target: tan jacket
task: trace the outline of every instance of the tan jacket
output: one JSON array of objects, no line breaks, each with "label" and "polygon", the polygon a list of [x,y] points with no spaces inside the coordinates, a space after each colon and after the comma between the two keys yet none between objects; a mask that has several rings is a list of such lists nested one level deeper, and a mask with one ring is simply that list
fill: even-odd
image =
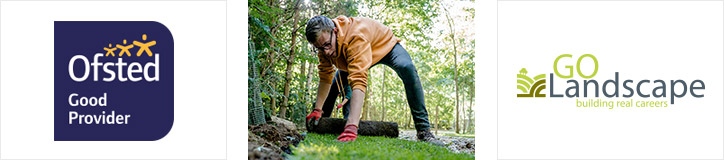
[{"label": "tan jacket", "polygon": [[340,69],[349,73],[349,82],[353,89],[359,89],[366,92],[368,76],[368,69],[374,64],[378,62],[391,51],[396,44],[402,40],[394,36],[390,28],[372,19],[366,18],[340,16],[332,20],[335,24],[337,28],[337,54],[335,57],[318,54],[320,64],[318,65],[320,81],[328,83],[332,82],[334,71],[333,65]]}]

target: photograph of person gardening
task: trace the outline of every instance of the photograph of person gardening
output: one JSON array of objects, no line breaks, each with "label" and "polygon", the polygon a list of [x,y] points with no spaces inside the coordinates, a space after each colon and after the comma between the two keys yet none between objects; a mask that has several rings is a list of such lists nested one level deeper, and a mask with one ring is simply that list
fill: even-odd
[{"label": "photograph of person gardening", "polygon": [[474,47],[474,1],[437,0],[403,1],[381,0],[344,0],[332,1],[310,0],[249,0],[248,80],[249,134],[248,147],[249,159],[474,159],[475,146],[474,141]]}]

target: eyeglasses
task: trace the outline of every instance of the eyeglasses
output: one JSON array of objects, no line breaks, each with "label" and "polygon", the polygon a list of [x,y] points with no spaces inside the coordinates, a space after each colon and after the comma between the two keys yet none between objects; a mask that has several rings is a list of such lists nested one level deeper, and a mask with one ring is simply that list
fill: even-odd
[{"label": "eyeglasses", "polygon": [[332,48],[332,36],[333,36],[331,32],[330,31],[330,36],[329,41],[322,46],[323,47],[314,47],[315,50],[313,51],[316,53],[318,53],[318,51],[322,51],[323,52]]}]

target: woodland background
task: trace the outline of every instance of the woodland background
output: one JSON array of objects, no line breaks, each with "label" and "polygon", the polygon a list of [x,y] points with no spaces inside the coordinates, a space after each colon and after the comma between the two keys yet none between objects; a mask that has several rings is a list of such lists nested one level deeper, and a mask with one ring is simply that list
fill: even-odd
[{"label": "woodland background", "polygon": [[[304,37],[304,27],[308,19],[316,15],[323,15],[332,18],[342,15],[350,17],[366,17],[374,19],[390,27],[398,38],[402,39],[401,43],[408,51],[416,65],[425,94],[425,101],[433,130],[442,130],[453,131],[460,134],[474,134],[474,111],[472,107],[475,106],[474,57],[475,40],[474,35],[474,1],[424,0],[417,1],[407,0],[398,1],[388,0],[340,0],[336,1],[314,0],[249,0],[249,35],[248,40],[249,80],[249,108],[263,107],[264,113],[292,121],[300,127],[304,126],[304,118],[311,110],[315,101],[318,82],[317,66],[318,62],[312,46]],[[389,121],[397,122],[402,129],[414,129],[402,82],[393,70],[383,64],[370,68],[368,86],[362,111],[362,120]],[[334,110],[333,117],[341,117],[341,111]]]}]

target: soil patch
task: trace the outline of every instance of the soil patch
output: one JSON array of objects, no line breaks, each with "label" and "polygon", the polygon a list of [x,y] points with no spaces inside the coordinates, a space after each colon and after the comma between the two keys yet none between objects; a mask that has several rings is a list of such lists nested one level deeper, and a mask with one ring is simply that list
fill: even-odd
[{"label": "soil patch", "polygon": [[284,159],[284,154],[292,154],[290,146],[296,146],[305,138],[295,129],[288,128],[286,125],[276,125],[279,123],[269,123],[271,124],[249,125],[248,130],[249,130],[248,149],[248,159]]}]

